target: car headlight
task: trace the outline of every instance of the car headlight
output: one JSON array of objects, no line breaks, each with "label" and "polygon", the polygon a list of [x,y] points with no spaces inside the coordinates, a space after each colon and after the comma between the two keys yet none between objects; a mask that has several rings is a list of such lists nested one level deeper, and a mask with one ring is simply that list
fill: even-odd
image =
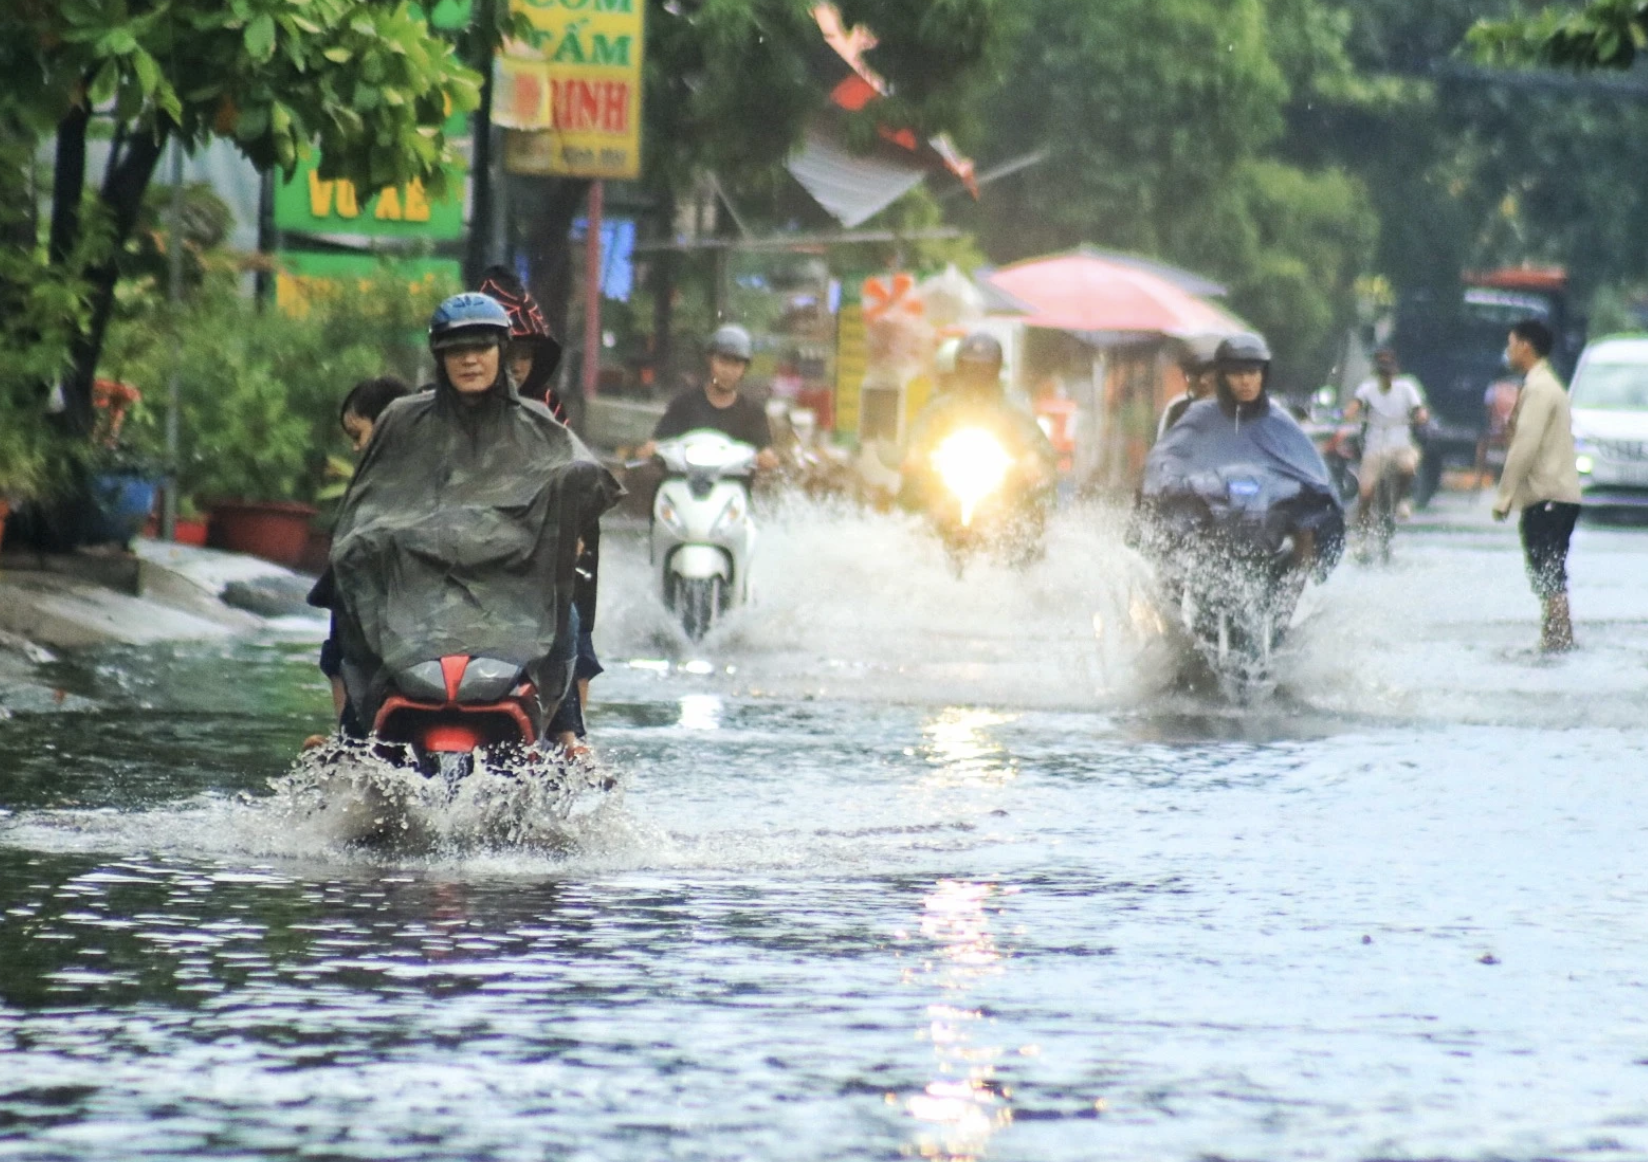
[{"label": "car headlight", "polygon": [[712,526],[711,536],[716,537],[729,533],[744,520],[747,512],[747,501],[742,491],[735,491]]}]

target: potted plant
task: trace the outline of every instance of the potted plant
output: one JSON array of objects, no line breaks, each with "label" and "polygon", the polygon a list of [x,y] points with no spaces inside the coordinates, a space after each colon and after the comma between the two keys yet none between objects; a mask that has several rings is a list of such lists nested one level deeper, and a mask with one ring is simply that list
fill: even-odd
[{"label": "potted plant", "polygon": [[39,430],[40,425],[27,423],[24,417],[15,414],[0,401],[0,548],[4,543],[5,527],[15,505],[33,498],[44,484],[46,477],[46,457],[43,447],[44,434]]}]

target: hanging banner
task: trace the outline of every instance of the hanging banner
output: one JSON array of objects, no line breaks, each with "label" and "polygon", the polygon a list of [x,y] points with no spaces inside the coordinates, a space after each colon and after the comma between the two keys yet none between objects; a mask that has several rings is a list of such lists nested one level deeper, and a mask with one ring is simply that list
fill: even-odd
[{"label": "hanging banner", "polygon": [[644,0],[511,0],[515,10],[526,15],[536,31],[531,42],[510,41],[497,58],[493,92],[493,122],[513,131],[505,137],[504,165],[509,172],[628,180],[639,176]]}]

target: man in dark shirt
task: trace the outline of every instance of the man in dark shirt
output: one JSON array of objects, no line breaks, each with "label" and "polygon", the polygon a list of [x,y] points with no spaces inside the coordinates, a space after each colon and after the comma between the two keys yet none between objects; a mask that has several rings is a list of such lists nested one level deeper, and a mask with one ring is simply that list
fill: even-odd
[{"label": "man in dark shirt", "polygon": [[778,465],[768,421],[762,408],[739,394],[738,387],[750,364],[754,346],[748,332],[737,324],[719,327],[708,343],[709,376],[703,387],[685,390],[673,399],[656,426],[652,440],[638,450],[643,458],[654,454],[657,442],[698,430],[713,429],[758,449],[757,466],[769,469]]}]

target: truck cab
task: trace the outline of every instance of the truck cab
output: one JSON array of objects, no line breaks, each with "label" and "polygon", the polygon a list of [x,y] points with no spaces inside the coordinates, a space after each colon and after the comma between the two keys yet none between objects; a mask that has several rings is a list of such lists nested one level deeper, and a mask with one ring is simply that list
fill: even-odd
[{"label": "truck cab", "polygon": [[1571,314],[1568,277],[1561,268],[1520,267],[1464,274],[1458,291],[1443,293],[1430,289],[1411,290],[1400,297],[1391,341],[1404,371],[1418,376],[1426,391],[1433,418],[1421,438],[1424,454],[1415,488],[1415,502],[1425,505],[1439,486],[1444,467],[1471,467],[1487,425],[1486,399],[1494,383],[1511,375],[1502,362],[1508,330],[1516,322],[1533,317],[1548,324],[1558,339],[1550,360],[1566,381],[1584,342],[1583,322]]}]

